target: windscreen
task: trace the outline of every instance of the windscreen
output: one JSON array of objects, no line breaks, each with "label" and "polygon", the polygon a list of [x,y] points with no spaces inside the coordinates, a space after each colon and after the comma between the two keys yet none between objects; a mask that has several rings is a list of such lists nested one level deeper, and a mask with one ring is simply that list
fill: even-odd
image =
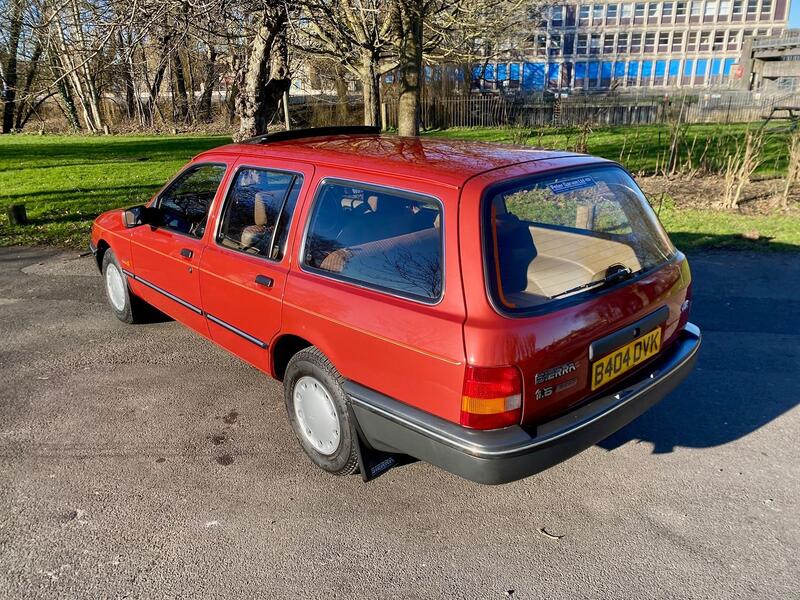
[{"label": "windscreen", "polygon": [[624,279],[630,279],[663,263],[671,257],[675,250],[639,188],[623,169],[613,166],[571,169],[515,181],[491,190],[484,202],[484,243],[491,287],[496,304],[505,311],[525,311],[559,299],[595,292]]}]

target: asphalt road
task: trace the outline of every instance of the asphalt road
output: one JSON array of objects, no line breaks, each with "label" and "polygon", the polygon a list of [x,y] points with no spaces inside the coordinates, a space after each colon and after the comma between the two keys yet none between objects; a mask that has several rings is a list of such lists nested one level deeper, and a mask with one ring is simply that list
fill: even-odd
[{"label": "asphalt road", "polygon": [[100,279],[89,259],[78,260],[46,250],[0,250],[0,598],[677,598],[798,598],[800,594],[800,408],[800,256],[711,253],[693,256],[696,290],[694,320],[704,329],[705,341],[696,372],[668,399],[607,441],[538,476],[500,487],[480,487],[419,462],[400,467],[366,485],[356,476],[337,479],[314,468],[298,448],[286,422],[280,386],[172,321],[126,327],[106,307]]}]

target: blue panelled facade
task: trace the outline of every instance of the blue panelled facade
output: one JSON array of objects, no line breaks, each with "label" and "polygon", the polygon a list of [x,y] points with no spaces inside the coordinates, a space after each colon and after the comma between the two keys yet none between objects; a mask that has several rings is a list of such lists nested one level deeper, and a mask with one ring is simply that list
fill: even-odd
[{"label": "blue panelled facade", "polygon": [[786,26],[789,0],[660,0],[656,2],[612,2],[601,0],[590,3],[568,4],[546,8],[544,21],[532,24],[531,30],[536,32],[520,42],[520,46],[504,60],[494,61],[475,70],[475,79],[488,87],[539,91],[547,89],[603,89],[625,87],[701,87],[736,86],[741,70],[737,68],[743,40],[749,37],[779,34]]}]

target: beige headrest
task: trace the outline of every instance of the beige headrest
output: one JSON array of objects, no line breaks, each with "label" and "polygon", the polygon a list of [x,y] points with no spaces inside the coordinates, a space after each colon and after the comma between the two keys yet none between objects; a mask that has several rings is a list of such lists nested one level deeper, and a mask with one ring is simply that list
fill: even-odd
[{"label": "beige headrest", "polygon": [[254,224],[257,225],[263,226],[267,225],[268,215],[267,216],[266,204],[273,198],[272,194],[265,192],[258,192],[254,198]]}]

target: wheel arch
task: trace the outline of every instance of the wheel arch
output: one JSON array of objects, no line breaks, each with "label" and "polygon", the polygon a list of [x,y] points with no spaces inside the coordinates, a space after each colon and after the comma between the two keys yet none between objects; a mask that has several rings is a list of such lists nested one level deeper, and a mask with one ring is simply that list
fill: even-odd
[{"label": "wheel arch", "polygon": [[290,333],[283,333],[272,342],[271,363],[271,369],[273,377],[279,381],[283,381],[287,365],[292,357],[297,353],[306,348],[313,346],[319,347],[304,337]]},{"label": "wheel arch", "polygon": [[106,251],[110,249],[110,245],[104,238],[100,238],[97,243],[95,255],[94,256],[98,268],[102,273],[103,259]]}]

